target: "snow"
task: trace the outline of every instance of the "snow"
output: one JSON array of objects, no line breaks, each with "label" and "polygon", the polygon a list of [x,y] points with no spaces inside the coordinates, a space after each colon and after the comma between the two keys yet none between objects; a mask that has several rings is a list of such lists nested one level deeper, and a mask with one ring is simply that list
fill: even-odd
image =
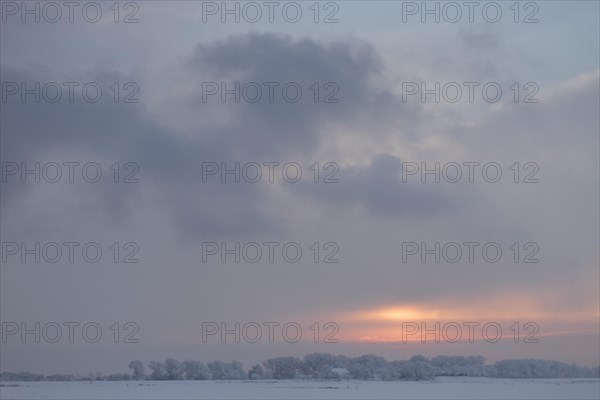
[{"label": "snow", "polygon": [[423,382],[326,381],[136,381],[112,382],[3,382],[0,391],[1,399],[177,399],[376,399],[600,399],[600,379],[551,379],[529,380],[453,377],[441,377],[433,381]]}]

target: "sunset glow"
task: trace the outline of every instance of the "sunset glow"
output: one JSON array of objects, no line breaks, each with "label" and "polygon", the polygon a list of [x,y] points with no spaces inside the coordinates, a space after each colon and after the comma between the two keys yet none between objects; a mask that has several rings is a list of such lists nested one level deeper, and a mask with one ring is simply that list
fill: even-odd
[{"label": "sunset glow", "polygon": [[[344,336],[346,340],[377,343],[382,342],[418,342],[435,344],[435,335],[431,334],[429,339],[423,341],[421,333],[437,330],[441,338],[452,330],[452,337],[459,337],[457,341],[482,340],[481,329],[487,324],[501,326],[502,332],[497,334],[503,338],[513,338],[517,335],[536,337],[549,337],[587,335],[600,333],[596,322],[600,316],[599,311],[591,310],[550,312],[535,306],[528,310],[522,308],[515,312],[515,308],[509,306],[511,302],[505,299],[496,306],[485,304],[469,307],[456,306],[445,308],[438,305],[430,307],[420,305],[406,306],[385,306],[343,314]],[[467,335],[471,328],[471,336]],[[475,327],[473,321],[478,321]]]}]

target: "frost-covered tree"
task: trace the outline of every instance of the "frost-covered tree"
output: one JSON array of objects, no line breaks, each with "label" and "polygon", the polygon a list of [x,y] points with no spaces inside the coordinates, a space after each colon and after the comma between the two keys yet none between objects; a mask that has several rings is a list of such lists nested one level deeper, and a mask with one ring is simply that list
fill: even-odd
[{"label": "frost-covered tree", "polygon": [[143,363],[139,360],[134,360],[136,361],[131,361],[128,366],[132,371],[132,379],[137,380],[143,380],[145,377],[145,373]]},{"label": "frost-covered tree", "polygon": [[265,378],[265,372],[262,366],[258,364],[257,364],[250,368],[248,372],[248,378],[252,380],[261,380]]},{"label": "frost-covered tree", "polygon": [[207,380],[211,379],[211,373],[209,368],[202,363],[198,361],[190,360],[185,360],[182,365],[184,379],[191,380]]},{"label": "frost-covered tree", "polygon": [[225,366],[223,362],[219,361],[208,362],[207,366],[211,372],[212,379],[217,380],[221,380],[225,379]]},{"label": "frost-covered tree", "polygon": [[171,358],[165,359],[165,370],[168,380],[178,380],[183,379],[183,369],[182,364],[178,361]]},{"label": "frost-covered tree", "polygon": [[388,362],[383,357],[374,355],[364,355],[362,356],[350,359],[348,369],[353,378],[369,380],[373,379],[380,380],[384,380],[393,379],[392,371]]},{"label": "frost-covered tree", "polygon": [[230,363],[225,363],[221,361],[214,361],[207,364],[207,366],[210,370],[212,375],[212,379],[219,380],[241,380],[246,378],[247,376],[246,372],[244,371],[241,363],[234,361]]},{"label": "frost-covered tree", "polygon": [[165,364],[161,362],[157,362],[151,361],[148,366],[151,371],[151,375],[150,376],[152,380],[168,380],[167,375],[165,367]]},{"label": "frost-covered tree", "polygon": [[315,375],[314,377],[321,380],[338,379],[340,378],[339,374],[335,373],[333,369],[330,365],[321,365],[317,370]]},{"label": "frost-covered tree", "polygon": [[225,379],[230,380],[241,380],[246,379],[247,375],[243,368],[243,365],[239,362],[233,361],[230,363],[225,363]]},{"label": "frost-covered tree", "polygon": [[326,353],[312,353],[304,357],[302,365],[302,373],[304,377],[318,379],[332,379],[329,372],[327,372],[327,366],[329,369],[336,368],[348,368],[348,358],[341,356],[336,356]]},{"label": "frost-covered tree", "polygon": [[274,379],[292,379],[296,378],[298,374],[301,370],[303,365],[301,360],[295,357],[277,357],[279,358],[268,359],[263,363],[264,367],[267,372],[268,376],[270,376]]},{"label": "frost-covered tree", "polygon": [[389,363],[389,372],[388,379],[395,380],[407,380],[411,381],[430,380],[434,378],[435,374],[435,368],[431,365],[430,360],[425,357],[417,354],[406,361],[393,361]]},{"label": "frost-covered tree", "polygon": [[541,360],[533,359],[521,359],[519,360],[505,360],[496,362],[488,371],[488,376],[500,378],[507,378],[518,379],[527,378],[531,379],[550,378],[565,378],[588,377],[594,377],[594,369],[565,363],[556,361]]},{"label": "frost-covered tree", "polygon": [[459,356],[437,356],[432,358],[430,362],[437,376],[484,376],[484,364],[485,360],[484,357],[478,356],[471,356],[467,357]]}]

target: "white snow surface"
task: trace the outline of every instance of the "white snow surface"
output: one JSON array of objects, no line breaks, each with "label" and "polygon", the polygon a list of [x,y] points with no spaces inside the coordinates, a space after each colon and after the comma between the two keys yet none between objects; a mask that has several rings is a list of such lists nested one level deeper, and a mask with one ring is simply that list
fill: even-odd
[{"label": "white snow surface", "polygon": [[549,379],[529,380],[453,377],[440,377],[433,381],[421,382],[333,381],[162,381],[82,382],[2,382],[0,389],[0,400],[14,399],[153,399],[600,399],[600,379]]}]

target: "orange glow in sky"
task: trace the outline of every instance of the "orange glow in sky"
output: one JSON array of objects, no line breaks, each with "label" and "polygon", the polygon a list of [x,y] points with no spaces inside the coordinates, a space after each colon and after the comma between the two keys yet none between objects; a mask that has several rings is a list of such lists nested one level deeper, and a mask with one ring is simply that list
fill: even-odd
[{"label": "orange glow in sky", "polygon": [[[567,310],[553,311],[551,306],[541,307],[541,303],[531,300],[526,301],[522,298],[511,297],[496,300],[490,299],[470,305],[459,305],[448,302],[446,306],[437,305],[415,305],[387,306],[360,310],[343,314],[339,320],[343,328],[341,332],[345,340],[351,341],[374,342],[399,341],[407,325],[422,327],[428,329],[435,329],[437,322],[442,327],[454,323],[465,329],[464,323],[477,323],[482,326],[488,323],[496,323],[502,327],[502,337],[514,335],[515,323],[519,324],[520,334],[527,335],[535,330],[536,337],[599,332],[597,323],[600,313],[596,310],[583,310],[573,311]],[[475,330],[475,337],[481,338],[481,327]],[[408,341],[420,341],[419,335],[408,338]],[[526,329],[522,329],[529,323]]]}]

